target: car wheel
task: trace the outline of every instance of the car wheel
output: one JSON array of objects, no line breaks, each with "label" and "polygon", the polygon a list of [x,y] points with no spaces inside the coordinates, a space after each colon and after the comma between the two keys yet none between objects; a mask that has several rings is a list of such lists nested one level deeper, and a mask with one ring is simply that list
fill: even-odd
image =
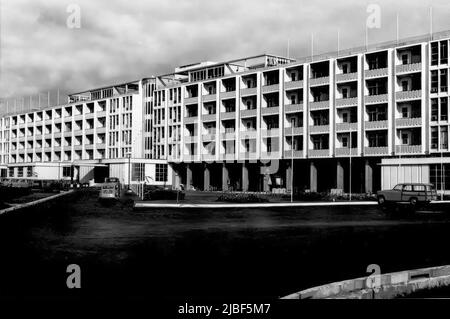
[{"label": "car wheel", "polygon": [[385,204],[385,200],[384,196],[379,196],[378,199],[378,204],[380,205],[384,205]]},{"label": "car wheel", "polygon": [[417,198],[412,198],[410,199],[410,203],[413,207],[414,206],[417,204]]}]

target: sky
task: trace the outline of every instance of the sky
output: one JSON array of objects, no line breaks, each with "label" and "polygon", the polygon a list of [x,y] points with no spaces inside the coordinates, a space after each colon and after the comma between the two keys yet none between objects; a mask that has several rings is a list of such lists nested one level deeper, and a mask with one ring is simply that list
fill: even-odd
[{"label": "sky", "polygon": [[[364,45],[366,21],[369,15],[367,9],[370,4],[377,4],[380,9],[380,28],[369,29],[368,38],[369,44],[396,39],[396,16],[399,15],[399,36],[406,37],[425,34],[430,31],[429,6],[433,7],[433,31],[449,30],[450,3],[446,1],[416,0],[379,1],[363,0],[189,0],[119,0],[0,0],[0,98],[34,97],[41,93],[46,97],[49,90],[53,99],[57,90],[65,94],[171,72],[180,65],[203,61],[222,61],[264,53],[287,55],[288,41],[290,57],[303,57],[311,54],[311,34],[314,34],[314,54],[336,50],[338,29],[340,36],[339,45],[341,49]],[[74,19],[71,3],[80,9],[79,20]]]}]

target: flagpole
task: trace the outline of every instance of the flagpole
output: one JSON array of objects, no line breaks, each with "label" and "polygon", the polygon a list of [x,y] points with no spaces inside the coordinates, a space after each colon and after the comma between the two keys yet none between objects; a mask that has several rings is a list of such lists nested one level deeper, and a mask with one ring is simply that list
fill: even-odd
[{"label": "flagpole", "polygon": [[340,31],[338,28],[337,33],[337,54],[339,57],[340,45]]},{"label": "flagpole", "polygon": [[399,15],[397,12],[396,17],[396,40],[398,46],[399,40]]},{"label": "flagpole", "polygon": [[314,51],[314,36],[312,32],[311,34],[311,62],[313,61]]},{"label": "flagpole", "polygon": [[433,9],[431,5],[429,9],[430,23],[430,37],[432,41],[433,38]]}]

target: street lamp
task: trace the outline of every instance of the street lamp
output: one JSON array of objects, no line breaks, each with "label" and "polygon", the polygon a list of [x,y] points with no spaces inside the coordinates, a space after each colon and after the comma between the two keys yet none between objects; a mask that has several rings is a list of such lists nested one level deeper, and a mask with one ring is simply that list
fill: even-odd
[{"label": "street lamp", "polygon": [[291,120],[291,161],[291,182],[290,180],[291,186],[291,204],[293,201],[293,196],[294,190],[293,183],[294,165],[293,167],[294,161],[294,124],[295,120],[293,117]]},{"label": "street lamp", "polygon": [[128,181],[127,194],[131,194],[131,192],[132,192],[130,187],[131,185],[131,154],[132,156],[131,152],[127,152],[126,155],[128,159]]}]

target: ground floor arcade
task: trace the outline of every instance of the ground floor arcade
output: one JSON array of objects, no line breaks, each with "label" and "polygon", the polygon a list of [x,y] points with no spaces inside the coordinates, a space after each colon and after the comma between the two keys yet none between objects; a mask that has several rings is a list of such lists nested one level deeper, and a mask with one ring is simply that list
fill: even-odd
[{"label": "ground floor arcade", "polygon": [[360,193],[372,193],[380,189],[381,185],[380,158],[343,158],[341,159],[320,159],[308,160],[304,159],[288,160],[273,160],[266,163],[258,161],[232,162],[221,162],[207,163],[203,162],[181,163],[170,163],[174,173],[172,183],[176,188],[181,184],[187,189],[207,190],[216,191],[225,190],[268,192],[290,192],[293,186],[295,191],[308,190],[312,192],[327,192],[335,189],[347,192]]}]

